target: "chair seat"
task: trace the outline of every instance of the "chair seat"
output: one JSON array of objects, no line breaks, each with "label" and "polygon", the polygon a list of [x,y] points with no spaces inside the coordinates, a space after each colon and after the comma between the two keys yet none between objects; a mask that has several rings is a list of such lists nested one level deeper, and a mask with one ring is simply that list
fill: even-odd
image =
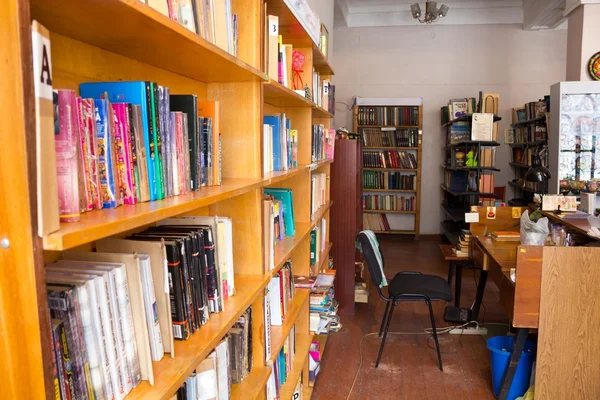
[{"label": "chair seat", "polygon": [[451,289],[447,282],[444,278],[435,275],[417,274],[407,274],[399,273],[393,278],[389,284],[388,291],[391,297],[395,298],[401,295],[406,295],[411,294],[428,296],[432,300],[442,300],[448,302],[452,300]]}]

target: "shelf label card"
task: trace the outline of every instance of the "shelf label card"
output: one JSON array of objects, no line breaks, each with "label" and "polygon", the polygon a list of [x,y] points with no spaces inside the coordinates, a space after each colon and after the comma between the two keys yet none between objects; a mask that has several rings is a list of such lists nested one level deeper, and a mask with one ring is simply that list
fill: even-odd
[{"label": "shelf label card", "polygon": [[465,213],[465,222],[468,223],[478,223],[479,221],[479,213],[477,212],[472,212],[468,213]]}]

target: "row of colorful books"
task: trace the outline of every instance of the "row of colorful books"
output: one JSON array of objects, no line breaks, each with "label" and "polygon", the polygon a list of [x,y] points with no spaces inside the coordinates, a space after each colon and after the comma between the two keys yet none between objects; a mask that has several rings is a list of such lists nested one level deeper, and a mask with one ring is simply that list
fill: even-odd
[{"label": "row of colorful books", "polygon": [[313,173],[311,177],[311,215],[314,219],[314,216],[320,208],[326,204],[327,182],[327,175],[324,173]]},{"label": "row of colorful books", "polygon": [[265,264],[264,266],[265,272],[273,270],[275,266],[274,260],[275,246],[287,236],[295,236],[295,228],[293,196],[292,190],[288,188],[269,188],[264,190],[263,203],[263,230],[265,234],[264,259]]},{"label": "row of colorful books", "polygon": [[417,162],[415,154],[405,151],[400,151],[388,150],[384,151],[372,150],[363,150],[363,167],[372,168],[392,168],[413,169],[417,169]]},{"label": "row of colorful books", "polygon": [[419,108],[415,106],[361,106],[358,111],[357,118],[359,125],[401,126],[417,126],[419,123]]},{"label": "row of colorful books", "polygon": [[267,174],[272,171],[284,171],[298,166],[298,131],[295,129],[291,129],[291,120],[287,118],[285,113],[264,116],[263,135],[263,163],[264,173]]},{"label": "row of colorful books", "polygon": [[362,195],[362,204],[363,210],[374,210],[397,211],[415,211],[415,196],[384,195]]},{"label": "row of colorful books", "polygon": [[55,115],[55,141],[60,222],[77,222],[80,218],[80,213],[102,208],[114,208],[123,204],[135,204],[139,202],[158,200],[198,190],[201,186],[221,185],[220,105],[218,101],[199,101],[195,95],[170,95],[169,89],[152,82],[137,81],[133,82],[97,82],[80,84],[81,98],[71,90],[58,90],[54,93]]},{"label": "row of colorful books", "polygon": [[232,239],[231,220],[220,217],[187,217],[163,220],[158,225],[124,239],[104,239],[96,242],[96,252],[68,251],[62,253],[62,259],[46,266],[46,282],[48,286],[48,302],[52,319],[55,360],[55,388],[61,399],[123,399],[142,379],[154,383],[153,362],[160,361],[166,352],[174,356],[174,340],[186,340],[210,320],[210,314],[224,311],[226,299],[234,294]]},{"label": "row of colorful books", "polygon": [[292,267],[292,260],[288,259],[277,273],[272,277],[267,289],[269,297],[270,326],[281,326],[289,311],[289,304],[292,300],[295,294]]},{"label": "row of colorful books", "polygon": [[239,384],[249,375],[252,369],[252,308],[250,307],[241,315],[225,336],[210,354],[202,361],[170,400],[230,399],[232,384]]},{"label": "row of colorful books", "polygon": [[[296,350],[296,329],[295,324],[291,329],[289,334],[284,343],[284,344],[271,365],[272,371],[266,386],[266,396],[267,400],[281,399],[280,392],[281,388],[288,380],[294,362]],[[296,384],[301,386],[301,383]]]},{"label": "row of colorful books", "polygon": [[238,39],[238,15],[233,12],[231,0],[141,0],[166,16],[177,22],[186,28],[231,54],[237,57]]},{"label": "row of colorful books", "polygon": [[416,187],[416,174],[402,174],[401,172],[387,171],[363,171],[363,188],[366,192],[368,189],[389,190],[414,190]]},{"label": "row of colorful books", "polygon": [[321,260],[321,252],[326,248],[327,244],[327,220],[323,217],[320,222],[313,229],[310,234],[310,265],[315,266],[319,264]]},{"label": "row of colorful books", "polygon": [[335,130],[325,128],[325,126],[321,124],[316,124],[312,126],[311,153],[311,158],[312,162],[316,162],[326,160],[333,160],[334,156],[335,138]]},{"label": "row of colorful books", "polygon": [[379,128],[360,128],[359,131],[363,139],[363,145],[366,147],[418,147],[418,130],[416,129]]},{"label": "row of colorful books", "polygon": [[317,106],[321,107],[332,114],[335,114],[335,85],[332,84],[328,78],[324,77],[313,67],[313,101]]}]

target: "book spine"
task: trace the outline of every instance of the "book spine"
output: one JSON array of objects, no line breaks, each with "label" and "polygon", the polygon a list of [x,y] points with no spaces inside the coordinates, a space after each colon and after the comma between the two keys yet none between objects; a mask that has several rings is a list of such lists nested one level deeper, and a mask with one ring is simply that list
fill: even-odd
[{"label": "book spine", "polygon": [[182,182],[184,181],[183,174],[183,165],[184,160],[183,149],[182,125],[182,121],[183,117],[181,112],[175,112],[175,124],[174,135],[175,139],[176,155],[176,161],[174,167],[174,190],[176,195],[182,194]]},{"label": "book spine", "polygon": [[158,199],[162,199],[165,198],[162,158],[162,143],[160,129],[159,104],[158,91],[158,85],[155,83],[150,83],[151,89],[151,97],[152,109],[151,107],[152,122],[154,130],[154,145],[156,150],[155,153],[155,173],[157,177],[157,189]]},{"label": "book spine", "polygon": [[190,158],[190,148],[188,124],[189,123],[187,114],[183,112],[182,126],[184,153],[185,180],[185,192],[187,193],[191,191],[192,185],[191,177]]},{"label": "book spine", "polygon": [[136,129],[133,106],[132,104],[128,104],[127,110],[128,122],[128,152],[130,159],[130,166],[132,174],[132,178],[134,189],[134,197],[136,203],[142,201],[139,165],[138,150],[138,142],[136,136]]},{"label": "book spine", "polygon": [[116,137],[120,134],[120,126],[118,126],[118,121],[116,117],[114,109],[111,103],[109,103],[108,110],[108,115],[110,130],[110,134],[109,139],[111,146],[112,170],[115,190],[114,192],[116,204],[118,206],[123,204],[124,198],[124,191],[122,187],[122,178],[119,167],[119,150],[117,147]]},{"label": "book spine", "polygon": [[199,149],[199,156],[200,182],[200,186],[207,186],[207,139],[208,129],[207,125],[208,123],[207,118],[203,117],[199,117],[200,132]]},{"label": "book spine", "polygon": [[181,268],[181,260],[171,261],[168,264],[170,292],[170,301],[172,320],[173,338],[181,340],[185,340],[189,338],[188,323],[185,314],[183,283],[183,278]]},{"label": "book spine", "polygon": [[126,121],[127,121],[126,111],[127,105],[123,103],[111,103],[114,116],[113,131],[113,141],[116,167],[118,179],[118,192],[123,200],[123,204],[135,204],[133,187],[132,187],[130,163],[128,157],[128,142]]},{"label": "book spine", "polygon": [[163,181],[163,191],[164,197],[170,196],[168,158],[167,160],[168,139],[167,141],[168,133],[168,126],[171,118],[167,115],[169,111],[169,107],[168,103],[169,97],[167,93],[168,89],[162,86],[155,85],[155,94],[157,94],[158,110],[157,114],[159,118],[160,144],[159,144],[161,159],[161,165]]},{"label": "book spine", "polygon": [[170,138],[172,151],[171,152],[172,175],[173,189],[173,195],[179,195],[179,169],[178,165],[179,151],[177,143],[178,122],[178,112],[171,112],[171,125]]},{"label": "book spine", "polygon": [[148,328],[151,340],[152,361],[156,362],[161,360],[164,354],[164,350],[163,345],[158,316],[154,284],[150,268],[149,262],[143,264],[141,268],[142,272],[142,279],[147,290],[144,290],[145,306]]},{"label": "book spine", "polygon": [[78,136],[77,109],[75,98],[75,92],[68,90],[58,90],[55,94],[55,108],[57,111],[58,124],[55,123],[55,142],[59,204],[60,222],[76,222],[80,220],[79,190],[78,170],[79,172],[78,153],[78,145],[77,140]]},{"label": "book spine", "polygon": [[80,211],[84,212],[93,210],[94,206],[93,199],[93,190],[91,186],[90,166],[89,162],[90,158],[89,152],[90,146],[90,138],[87,125],[85,124],[83,112],[83,105],[81,97],[76,97],[76,105],[77,125],[79,129],[77,130],[78,140],[78,153],[79,175]]},{"label": "book spine", "polygon": [[141,106],[137,105],[132,106],[134,125],[134,135],[135,139],[138,164],[138,168],[141,202],[150,201],[150,179],[148,175],[148,165],[146,148],[144,144],[145,141],[144,136],[145,136],[143,128],[142,115],[142,111]]},{"label": "book spine", "polygon": [[130,109],[131,104],[124,104],[123,113],[123,122],[124,132],[123,139],[124,151],[126,158],[126,167],[129,191],[131,191],[131,197],[134,205],[139,201],[138,191],[134,167],[134,153],[135,149],[134,140],[132,132],[133,126],[130,113],[131,107]]},{"label": "book spine", "polygon": [[[53,325],[52,333],[54,356],[57,367],[58,387],[58,398],[63,400],[70,399],[70,393],[68,387],[68,383],[66,374],[65,367],[64,359],[62,355],[61,340],[61,332],[62,322]],[[56,386],[55,388],[55,395],[56,393]]]},{"label": "book spine", "polygon": [[110,137],[110,131],[108,105],[107,100],[95,100],[96,120],[96,126],[98,153],[98,165],[102,204],[104,208],[112,208],[116,207],[116,203],[114,191],[114,178],[112,172],[112,147]]},{"label": "book spine", "polygon": [[54,394],[53,398],[56,400],[61,400],[61,385],[59,377],[59,368],[57,360],[56,355],[59,354],[57,350],[55,336],[53,327],[51,327],[50,333],[50,337],[52,341],[52,356],[53,378]]},{"label": "book spine", "polygon": [[213,155],[213,143],[214,139],[213,132],[213,122],[212,118],[207,118],[207,135],[206,133],[207,141],[206,170],[207,182],[207,186],[214,186],[213,166],[214,162]]},{"label": "book spine", "polygon": [[154,123],[153,115],[152,90],[150,82],[145,82],[146,96],[146,107],[147,115],[145,116],[148,126],[148,139],[147,137],[148,147],[146,153],[148,164],[147,168],[149,177],[150,195],[150,201],[159,200],[158,181],[159,177],[156,175],[157,153],[155,134],[156,133]]},{"label": "book spine", "polygon": [[89,185],[92,199],[93,209],[102,209],[101,186],[100,184],[98,148],[96,126],[94,110],[95,110],[94,99],[81,99],[82,123],[85,127],[85,131],[88,136],[88,154],[87,154],[89,166]]},{"label": "book spine", "polygon": [[60,326],[60,342],[61,354],[65,368],[64,372],[65,372],[66,379],[65,383],[67,396],[64,398],[73,400],[77,399],[77,396],[75,386],[75,378],[73,372],[73,363],[71,354],[64,322]]}]

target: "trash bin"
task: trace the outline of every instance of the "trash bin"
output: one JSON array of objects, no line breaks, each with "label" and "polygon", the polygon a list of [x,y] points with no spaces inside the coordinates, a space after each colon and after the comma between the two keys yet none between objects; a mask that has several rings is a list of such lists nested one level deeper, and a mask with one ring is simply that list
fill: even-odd
[{"label": "trash bin", "polygon": [[[514,336],[499,336],[488,339],[487,346],[490,352],[490,359],[493,389],[494,396],[498,397],[503,378],[509,364],[511,353],[514,343]],[[510,388],[507,400],[512,400],[523,395],[528,390],[530,383],[530,378],[534,356],[535,346],[532,342],[527,340],[520,358],[511,387]]]}]

